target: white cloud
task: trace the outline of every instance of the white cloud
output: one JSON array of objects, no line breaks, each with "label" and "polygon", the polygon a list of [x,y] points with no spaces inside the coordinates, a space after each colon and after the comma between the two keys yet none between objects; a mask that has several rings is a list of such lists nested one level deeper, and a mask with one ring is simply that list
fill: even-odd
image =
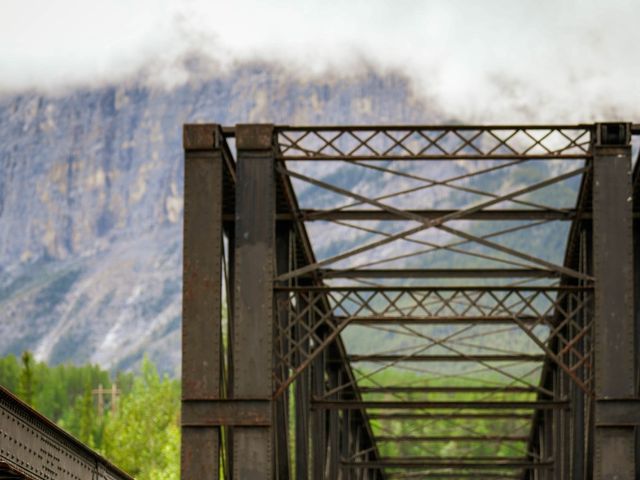
[{"label": "white cloud", "polygon": [[383,69],[401,70],[415,81],[416,92],[437,99],[448,113],[465,121],[585,121],[614,116],[632,118],[640,108],[640,59],[636,47],[640,42],[640,31],[636,26],[640,5],[636,0],[483,0],[354,0],[346,1],[314,0],[188,0],[86,1],[76,0],[4,0],[0,17],[0,87],[8,89],[51,86],[112,80],[127,76],[149,62],[169,64],[185,53],[196,50],[214,57],[223,64],[258,59],[281,62],[300,74],[350,74],[369,62]]}]

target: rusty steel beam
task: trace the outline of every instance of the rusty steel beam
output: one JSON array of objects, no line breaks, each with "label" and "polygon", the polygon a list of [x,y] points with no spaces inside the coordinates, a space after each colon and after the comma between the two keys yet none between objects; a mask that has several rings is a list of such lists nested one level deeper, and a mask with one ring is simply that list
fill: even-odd
[{"label": "rusty steel beam", "polygon": [[483,156],[459,154],[425,155],[392,156],[386,155],[369,155],[337,154],[331,157],[299,155],[289,155],[278,157],[279,160],[296,161],[352,162],[402,160],[403,161],[435,161],[458,160],[481,160],[479,159],[506,161],[519,160],[565,160],[572,161],[589,159],[591,155],[587,153],[579,154],[565,154],[561,156],[550,154],[529,155],[523,154],[498,154]]},{"label": "rusty steel beam", "polygon": [[528,394],[535,393],[536,389],[532,387],[516,386],[511,385],[499,386],[432,386],[384,386],[363,386],[359,388],[361,393],[509,393]]},{"label": "rusty steel beam", "polygon": [[527,442],[529,438],[528,436],[502,436],[460,435],[438,436],[423,436],[419,435],[411,436],[377,436],[376,438],[378,442],[400,442],[404,443],[421,442],[419,443],[425,442],[429,443],[434,442],[490,442]]},{"label": "rusty steel beam", "polygon": [[271,426],[273,421],[270,400],[227,399],[219,400],[185,400],[183,404],[183,410],[181,421],[183,427],[216,427],[225,426],[238,427]]},{"label": "rusty steel beam", "polygon": [[96,453],[0,385],[0,478],[33,480],[70,479],[120,480],[133,480],[133,478]]},{"label": "rusty steel beam", "polygon": [[[594,271],[596,279],[595,342],[595,396],[597,401],[605,401],[616,399],[632,399],[636,397],[635,378],[633,259],[633,233],[630,135],[626,124],[598,124],[594,151],[593,231],[594,251]],[[635,437],[633,428],[617,425],[611,426],[600,423],[603,411],[596,401],[595,416],[595,441],[594,480],[607,480],[611,479],[630,480],[635,477]]]},{"label": "rusty steel beam", "polygon": [[390,278],[394,279],[425,278],[429,279],[470,278],[558,278],[557,272],[541,269],[464,269],[460,268],[454,269],[428,269],[423,269],[319,269],[318,273],[323,279],[340,278]]},{"label": "rusty steel beam", "polygon": [[[277,128],[277,139],[279,146],[279,158],[290,160],[334,161],[385,160],[399,159],[406,160],[492,159],[497,160],[530,159],[582,159],[590,156],[589,142],[593,126],[457,126],[345,126],[335,127],[323,126],[291,127],[283,126]],[[562,144],[546,145],[545,141],[552,134],[563,137]],[[528,142],[523,143],[513,139],[518,136],[528,137]]]},{"label": "rusty steel beam", "polygon": [[[636,367],[636,377],[638,380],[636,384],[636,394],[640,399],[640,311],[637,307],[640,303],[640,221],[634,217],[633,233],[634,247],[634,305],[636,305],[635,312],[635,345]],[[634,210],[640,202],[640,161],[640,152],[635,161],[633,176],[633,194]],[[636,478],[640,478],[640,426],[635,427],[636,449],[635,458],[636,464]]]},{"label": "rusty steel beam", "polygon": [[553,401],[549,400],[527,401],[437,401],[388,401],[320,400],[314,400],[312,403],[312,408],[332,410],[347,410],[367,408],[374,409],[408,410],[415,409],[462,409],[485,410],[539,410],[564,409],[568,407],[568,401]]},{"label": "rusty steel beam", "polygon": [[[516,319],[512,316],[499,315],[493,316],[478,316],[474,315],[460,316],[408,316],[388,315],[385,316],[375,315],[370,316],[352,317],[336,316],[335,319],[337,323],[347,321],[353,324],[359,324],[363,325],[372,324],[386,324],[425,325],[446,325],[467,324],[476,323],[480,325],[509,324],[517,324]],[[553,322],[554,318],[549,316],[543,317],[523,316],[516,318],[518,322],[529,324],[537,322],[547,325]]]},{"label": "rusty steel beam", "polygon": [[[574,209],[560,210],[533,209],[489,209],[461,214],[458,218],[462,220],[487,221],[525,221],[538,220],[561,221],[573,221],[578,217]],[[300,218],[305,221],[328,221],[332,220],[349,221],[399,221],[398,216],[390,212],[380,209],[323,210],[303,209],[300,212]],[[426,220],[431,220],[455,214],[457,210],[405,210],[409,214],[420,217]],[[291,215],[284,213],[280,213],[277,218],[281,220],[291,220]],[[591,219],[591,214],[587,212],[580,215],[580,219]]]},{"label": "rusty steel beam", "polygon": [[446,362],[541,362],[546,358],[545,355],[523,354],[513,354],[455,355],[451,354],[443,355],[425,355],[408,353],[406,354],[378,354],[356,355],[349,355],[347,359],[351,362],[389,362],[394,363],[417,362],[437,362],[441,363]]},{"label": "rusty steel beam", "polygon": [[475,470],[528,469],[547,469],[553,467],[553,461],[548,461],[532,462],[526,459],[502,457],[409,457],[401,458],[383,458],[377,461],[357,462],[343,462],[343,466],[349,468],[363,469],[372,468],[399,468],[422,469],[451,469],[453,468]]},{"label": "rusty steel beam", "polygon": [[492,291],[499,292],[588,292],[593,290],[593,286],[589,285],[581,286],[564,285],[556,286],[485,286],[487,285],[470,286],[466,285],[460,286],[416,286],[412,285],[404,286],[338,286],[334,287],[330,286],[281,286],[277,285],[273,288],[277,291],[306,292],[403,292],[414,292],[418,291],[429,292],[457,291],[486,292]]},{"label": "rusty steel beam", "polygon": [[454,473],[426,472],[419,472],[411,471],[413,472],[391,473],[389,478],[395,480],[400,480],[420,478],[426,478],[430,480],[456,480],[472,478],[472,479],[493,480],[511,480],[521,478],[519,475],[514,475],[503,473],[488,473],[484,471],[480,474],[477,472],[458,472]]},{"label": "rusty steel beam", "polygon": [[[272,409],[273,377],[273,340],[274,324],[272,283],[275,275],[275,184],[272,144],[272,125],[239,125],[236,130],[237,166],[235,241],[235,302],[233,342],[233,398],[240,400],[259,400],[269,403]],[[273,438],[273,428],[268,426],[234,427],[233,457],[234,461],[233,480],[253,480],[274,478]]]},{"label": "rusty steel beam", "polygon": [[596,417],[596,425],[603,427],[640,427],[640,399],[636,398],[626,399],[603,399],[596,401],[597,416]]},{"label": "rusty steel beam", "polygon": [[433,420],[454,419],[477,420],[531,420],[532,414],[512,413],[466,413],[454,412],[432,413],[425,412],[421,413],[382,413],[374,412],[369,414],[370,419],[401,420]]},{"label": "rusty steel beam", "polygon": [[[224,165],[220,145],[221,141],[219,127],[214,124],[186,125],[183,132],[185,159],[183,261],[182,348],[182,418],[189,418],[194,401],[206,401],[220,398],[221,318],[221,285],[223,177]],[[182,424],[181,447],[181,476],[183,480],[218,479],[219,464],[220,430],[217,425]]]},{"label": "rusty steel beam", "polygon": [[[580,213],[572,209],[550,210],[532,208],[530,209],[491,209],[460,214],[458,218],[463,220],[484,221],[568,221],[580,220],[590,222],[593,214],[589,211]],[[330,221],[398,221],[398,216],[384,210],[370,209],[326,210],[312,209],[301,209],[297,212],[278,211],[276,215],[276,222],[286,222],[299,221],[303,222]],[[416,210],[408,209],[403,211],[410,215],[421,217],[425,220],[432,220],[440,217],[454,214],[456,210]],[[223,221],[232,223],[236,220],[234,214],[226,213],[223,216]],[[640,218],[640,212],[634,211],[633,218]]]},{"label": "rusty steel beam", "polygon": [[[288,419],[290,396],[288,391],[275,400],[275,433],[274,437],[276,478],[289,479],[292,471],[291,458],[289,454],[290,436],[290,427]],[[278,273],[288,270],[291,259],[291,223],[280,223],[276,227],[276,269]],[[279,329],[286,329],[288,324],[288,300],[285,292],[278,292],[274,296],[276,321]],[[289,349],[289,342],[285,338],[276,343],[273,356],[286,355]],[[276,376],[283,378],[287,374],[284,366],[276,367]]]}]

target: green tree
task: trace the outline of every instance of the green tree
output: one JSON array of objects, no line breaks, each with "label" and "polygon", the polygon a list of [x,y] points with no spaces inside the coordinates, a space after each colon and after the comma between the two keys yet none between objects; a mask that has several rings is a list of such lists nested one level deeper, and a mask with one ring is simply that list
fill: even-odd
[{"label": "green tree", "polygon": [[21,367],[15,355],[8,355],[7,357],[0,359],[0,385],[13,392],[17,392],[19,384]]},{"label": "green tree", "polygon": [[93,401],[91,384],[87,383],[84,394],[78,398],[77,405],[78,431],[78,438],[84,443],[90,446],[94,447],[93,435],[95,414]]},{"label": "green tree", "polygon": [[34,407],[34,393],[35,389],[34,370],[34,359],[32,354],[28,351],[24,351],[21,358],[22,360],[22,368],[20,373],[18,394],[25,402]]},{"label": "green tree", "polygon": [[139,480],[177,480],[179,476],[179,431],[178,424],[179,402],[179,383],[166,377],[161,378],[153,364],[146,357],[143,361],[141,375],[135,379],[130,393],[121,399],[117,415],[109,417],[105,424],[102,452],[109,459]]}]

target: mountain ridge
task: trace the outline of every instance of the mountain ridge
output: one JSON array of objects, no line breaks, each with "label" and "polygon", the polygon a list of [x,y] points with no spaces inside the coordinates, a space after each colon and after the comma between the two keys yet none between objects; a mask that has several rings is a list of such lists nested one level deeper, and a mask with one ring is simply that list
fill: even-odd
[{"label": "mountain ridge", "polygon": [[0,96],[0,309],[0,354],[17,353],[25,349],[33,350],[39,359],[53,362],[96,362],[110,369],[132,369],[146,351],[164,372],[179,375],[180,347],[182,172],[181,124],[204,121],[228,124],[254,122],[268,122],[288,124],[375,123],[432,123],[440,120],[439,113],[414,94],[410,82],[400,74],[369,71],[327,79],[296,77],[286,70],[270,64],[243,64],[226,71],[195,75],[192,81],[170,88],[135,80],[92,88],[84,87],[57,93],[24,92]]}]

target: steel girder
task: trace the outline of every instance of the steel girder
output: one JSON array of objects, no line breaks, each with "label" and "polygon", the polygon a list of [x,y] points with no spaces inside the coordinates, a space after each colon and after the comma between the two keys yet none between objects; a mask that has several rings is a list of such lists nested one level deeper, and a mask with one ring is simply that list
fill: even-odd
[{"label": "steel girder", "polygon": [[[592,479],[635,479],[638,462],[638,335],[634,280],[639,255],[634,255],[634,187],[640,175],[631,175],[631,124],[509,126],[308,126],[238,125],[234,128],[211,125],[185,125],[185,197],[182,478],[277,479],[449,478]],[[564,262],[523,245],[522,238],[550,225],[565,225],[566,246]],[[407,339],[407,346],[387,352],[380,344],[359,352],[357,329],[368,328]],[[447,192],[450,206],[415,205],[430,191]],[[573,205],[553,204],[566,185],[576,185]],[[356,190],[343,181],[339,171],[365,181]],[[487,189],[500,174],[516,183]],[[445,256],[431,264],[416,260],[434,252]],[[382,370],[397,372],[380,381],[376,375]],[[449,174],[443,178],[433,173],[436,164]],[[331,236],[333,229],[342,228],[349,234]],[[512,331],[512,337],[500,336],[500,329]]]}]

